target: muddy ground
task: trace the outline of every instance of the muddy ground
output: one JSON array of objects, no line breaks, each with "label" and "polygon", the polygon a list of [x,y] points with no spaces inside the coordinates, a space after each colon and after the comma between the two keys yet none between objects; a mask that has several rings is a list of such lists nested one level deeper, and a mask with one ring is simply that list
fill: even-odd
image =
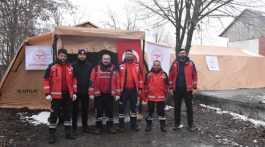
[{"label": "muddy ground", "polygon": [[[43,125],[34,126],[26,122],[21,121],[19,118],[18,112],[27,112],[27,115],[36,114],[37,112],[24,109],[16,110],[4,109],[0,109],[0,147],[44,147],[48,146],[65,147],[69,147],[73,146],[78,147],[134,147],[198,147],[215,147],[238,146],[261,147],[265,147],[265,128],[261,127],[255,127],[252,123],[232,119],[232,116],[225,114],[216,114],[215,111],[203,108],[196,103],[194,105],[194,112],[195,124],[198,130],[194,132],[189,132],[185,127],[176,132],[172,130],[173,124],[173,110],[167,112],[167,119],[168,133],[162,133],[158,128],[160,124],[156,121],[154,124],[153,131],[149,133],[144,132],[145,122],[140,120],[141,132],[132,132],[128,130],[127,132],[120,134],[104,134],[100,135],[86,134],[79,133],[76,140],[70,141],[64,139],[63,127],[60,127],[57,132],[57,136],[58,142],[54,145],[47,144],[47,139],[48,131],[47,126]],[[184,111],[183,114],[183,122],[185,126],[186,118]]]}]

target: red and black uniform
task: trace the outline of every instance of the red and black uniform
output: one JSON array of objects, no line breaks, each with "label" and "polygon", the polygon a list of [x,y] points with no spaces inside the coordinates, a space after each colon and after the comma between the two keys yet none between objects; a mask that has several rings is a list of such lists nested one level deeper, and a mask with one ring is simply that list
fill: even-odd
[{"label": "red and black uniform", "polygon": [[118,79],[118,72],[114,65],[112,64],[107,66],[102,64],[98,64],[100,65],[95,66],[92,71],[91,74],[90,79],[92,83],[91,87],[89,89],[89,95],[91,96],[95,96],[95,106],[97,111],[96,118],[96,127],[98,128],[102,128],[102,124],[103,114],[106,113],[104,114],[108,117],[107,126],[108,128],[112,127],[113,123],[113,114],[114,96],[117,96],[119,92],[118,93],[119,88]]},{"label": "red and black uniform", "polygon": [[142,74],[141,72],[142,72],[138,63],[130,62],[126,62],[120,65],[119,69],[120,87],[120,92],[121,98],[119,102],[119,123],[121,128],[124,128],[125,107],[127,106],[127,101],[129,101],[130,105],[130,113],[131,127],[133,128],[137,127],[136,122],[137,112],[136,110],[137,106],[137,101],[139,93],[138,92],[142,91],[144,86]]},{"label": "red and black uniform", "polygon": [[155,106],[160,122],[161,129],[165,127],[165,119],[166,121],[165,114],[165,101],[168,94],[168,77],[166,73],[162,70],[155,71],[153,68],[146,76],[145,83],[145,87],[146,99],[148,103],[148,114],[146,118],[147,126],[147,127],[151,127],[152,124],[153,114],[155,110]]},{"label": "red and black uniform", "polygon": [[83,61],[79,60],[77,62],[73,64],[74,72],[75,76],[77,80],[77,99],[73,104],[73,119],[72,123],[73,125],[73,129],[76,130],[77,128],[78,117],[79,115],[80,109],[79,105],[81,104],[81,112],[82,126],[84,131],[86,131],[88,127],[87,124],[88,116],[89,102],[88,89],[91,83],[90,80],[90,74],[92,69],[92,65],[87,61]]},{"label": "red and black uniform", "polygon": [[57,122],[59,118],[59,114],[63,114],[63,118],[64,124],[66,131],[70,129],[72,125],[71,118],[72,120],[72,103],[73,105],[72,97],[76,92],[76,79],[75,79],[72,66],[69,64],[59,64],[55,63],[57,64],[50,64],[45,73],[43,83],[45,95],[51,95],[52,99],[51,104],[51,111],[49,119],[49,127],[54,133],[57,126]]},{"label": "red and black uniform", "polygon": [[172,65],[170,70],[169,77],[169,81],[170,89],[174,90],[175,110],[175,125],[178,126],[180,125],[181,117],[180,115],[181,111],[181,105],[183,98],[186,104],[188,117],[188,123],[189,127],[192,127],[193,123],[193,118],[192,101],[192,97],[193,97],[192,93],[193,89],[197,89],[197,73],[196,68],[193,62],[187,58],[186,62],[176,60]]}]

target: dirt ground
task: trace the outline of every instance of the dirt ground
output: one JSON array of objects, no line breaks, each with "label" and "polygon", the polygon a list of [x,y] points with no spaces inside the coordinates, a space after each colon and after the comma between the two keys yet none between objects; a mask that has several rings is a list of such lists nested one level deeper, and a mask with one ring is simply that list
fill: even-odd
[{"label": "dirt ground", "polygon": [[[216,147],[237,146],[260,147],[265,147],[265,128],[261,127],[256,127],[250,123],[233,119],[229,114],[217,114],[212,110],[205,109],[195,103],[194,106],[194,114],[195,124],[198,130],[194,132],[190,132],[184,127],[176,132],[172,130],[173,124],[173,109],[167,113],[167,119],[168,133],[160,133],[158,120],[155,123],[152,132],[148,133],[144,132],[145,124],[144,120],[140,121],[141,131],[137,132],[133,132],[129,130],[124,133],[116,134],[107,134],[105,133],[101,135],[86,134],[78,133],[77,139],[73,141],[64,140],[63,127],[60,127],[57,132],[57,136],[58,142],[54,145],[47,144],[47,139],[48,131],[47,126],[43,125],[34,126],[26,122],[21,121],[19,118],[18,112],[27,112],[26,115],[36,114],[38,111],[31,111],[24,109],[16,110],[4,109],[0,109],[0,147],[44,147],[48,146],[65,147],[69,147],[73,146],[78,147],[125,147],[177,147]],[[184,111],[182,121],[185,127],[186,118]]]}]

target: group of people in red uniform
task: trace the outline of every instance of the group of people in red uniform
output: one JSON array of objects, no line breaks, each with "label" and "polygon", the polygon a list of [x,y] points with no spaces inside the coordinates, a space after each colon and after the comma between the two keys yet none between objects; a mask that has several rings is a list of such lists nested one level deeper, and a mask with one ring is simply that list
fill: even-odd
[{"label": "group of people in red uniform", "polygon": [[[130,129],[134,131],[140,131],[137,121],[137,105],[139,101],[139,96],[145,96],[142,100],[147,102],[146,126],[145,131],[149,133],[152,129],[153,114],[156,110],[160,124],[160,129],[163,133],[167,131],[166,127],[165,106],[168,95],[172,94],[174,98],[175,122],[174,130],[180,129],[181,124],[180,116],[182,99],[186,103],[188,118],[188,127],[190,131],[194,129],[193,121],[192,98],[192,91],[197,88],[197,73],[194,63],[189,59],[185,50],[179,50],[177,54],[177,58],[172,65],[168,76],[165,71],[161,68],[161,63],[157,60],[154,61],[151,70],[144,76],[139,64],[135,61],[135,57],[131,49],[126,51],[124,60],[118,67],[112,62],[111,55],[107,54],[102,55],[100,63],[93,67],[87,60],[87,54],[85,49],[79,49],[77,57],[78,59],[76,63],[70,65],[67,61],[67,49],[58,49],[57,61],[49,66],[46,71],[44,77],[44,90],[46,97],[51,103],[51,111],[49,119],[49,143],[56,143],[56,129],[60,118],[63,122],[65,129],[65,139],[75,139],[73,132],[76,132],[80,105],[81,109],[82,126],[83,132],[90,133],[101,134],[104,129],[110,133],[123,132],[127,129],[125,121],[127,104],[129,104]],[[88,119],[88,113],[89,99],[94,101],[94,105],[96,110],[96,125],[95,129],[89,128],[87,123]],[[114,104],[118,102],[118,126],[114,128]],[[107,118],[106,125],[103,125],[104,118]]]}]

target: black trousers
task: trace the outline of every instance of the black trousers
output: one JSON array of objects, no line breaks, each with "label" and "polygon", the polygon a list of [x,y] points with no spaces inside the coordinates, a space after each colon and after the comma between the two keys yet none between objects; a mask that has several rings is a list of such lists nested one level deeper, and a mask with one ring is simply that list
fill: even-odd
[{"label": "black trousers", "polygon": [[73,129],[77,129],[78,115],[79,117],[80,109],[80,103],[81,105],[81,114],[82,126],[85,130],[88,126],[87,125],[88,117],[89,101],[89,99],[88,94],[77,94],[77,100],[73,102],[73,117],[72,121]]},{"label": "black trousers", "polygon": [[114,97],[110,94],[102,94],[102,95],[95,98],[96,115],[97,122],[101,122],[103,118],[104,113],[105,115],[108,119],[108,121],[113,121],[114,102]]},{"label": "black trousers", "polygon": [[156,111],[159,117],[159,120],[165,120],[165,109],[164,111],[165,107],[165,103],[164,101],[158,102],[153,102],[149,101],[148,104],[148,114],[146,118],[146,120],[152,120],[153,116],[153,114],[155,111],[156,108]]},{"label": "black trousers", "polygon": [[50,113],[51,111],[49,118],[49,128],[52,129],[56,129],[57,125],[58,124],[60,115],[62,116],[63,122],[65,127],[71,127],[72,125],[72,121],[71,123],[72,117],[72,110],[73,102],[68,93],[63,93],[62,95],[62,99],[53,99],[51,102],[51,108]]},{"label": "black trousers", "polygon": [[185,90],[177,90],[174,92],[174,96],[175,112],[175,124],[176,126],[180,125],[181,119],[181,110],[182,100],[184,100],[186,105],[187,112],[187,116],[188,126],[191,127],[192,127],[193,123],[193,114],[192,101],[193,97],[192,92],[188,92]]},{"label": "black trousers", "polygon": [[136,118],[137,116],[137,100],[138,98],[137,89],[125,89],[122,93],[121,98],[119,102],[119,118],[124,118],[125,116],[125,112],[127,104],[128,100],[129,102],[130,114],[130,117]]}]

